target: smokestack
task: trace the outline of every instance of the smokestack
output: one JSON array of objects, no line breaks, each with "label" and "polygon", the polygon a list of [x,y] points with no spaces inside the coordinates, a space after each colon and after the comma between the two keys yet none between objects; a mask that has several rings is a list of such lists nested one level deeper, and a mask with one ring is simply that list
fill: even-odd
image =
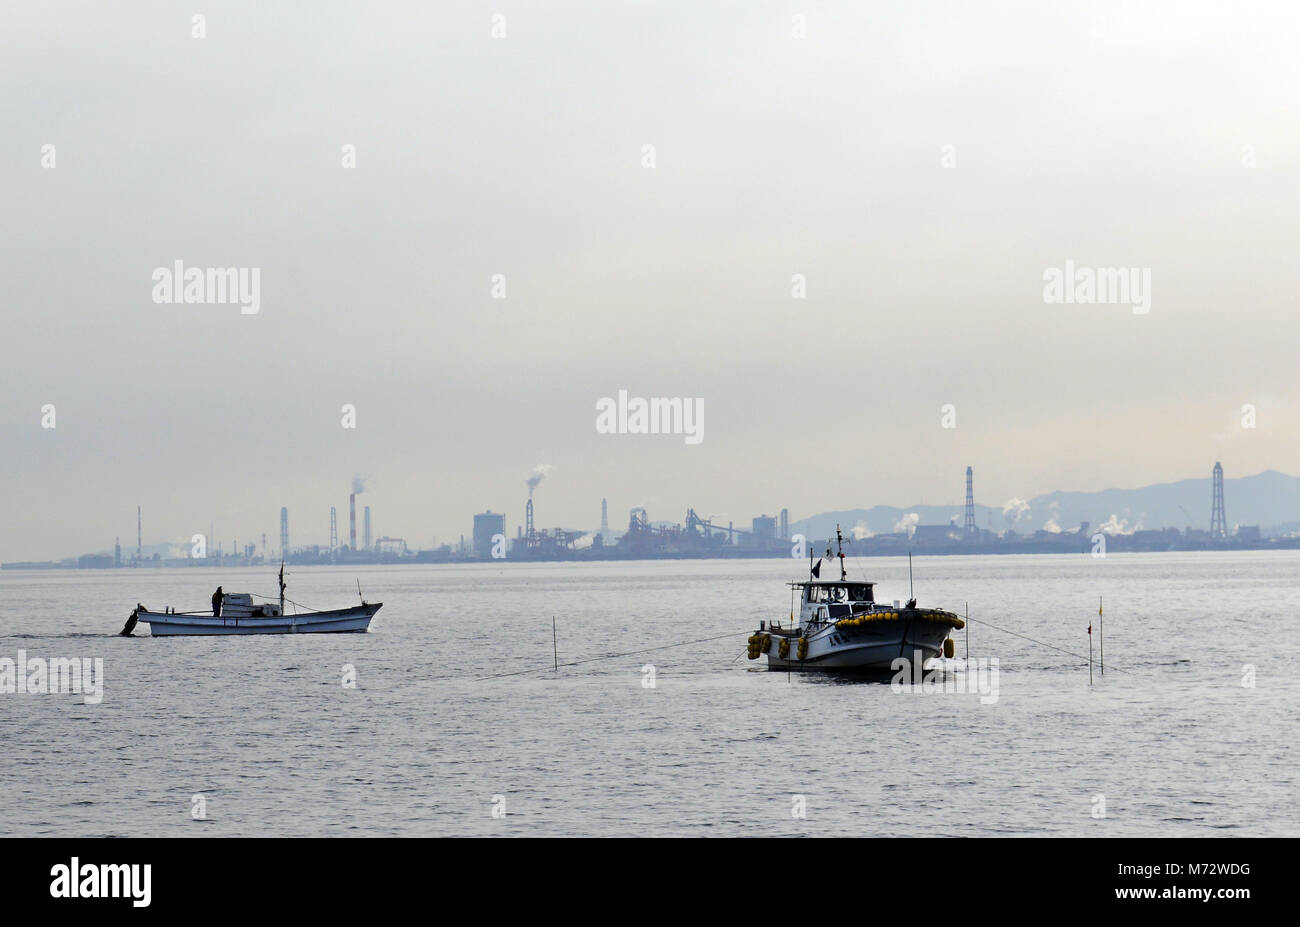
[{"label": "smokestack", "polygon": [[370,506],[365,506],[363,512],[363,546],[365,550],[370,550],[372,546],[371,516]]},{"label": "smokestack", "polygon": [[356,517],[355,500],[356,494],[355,492],[350,495],[350,501],[349,505],[350,513],[350,547],[354,552],[357,548],[356,539]]}]

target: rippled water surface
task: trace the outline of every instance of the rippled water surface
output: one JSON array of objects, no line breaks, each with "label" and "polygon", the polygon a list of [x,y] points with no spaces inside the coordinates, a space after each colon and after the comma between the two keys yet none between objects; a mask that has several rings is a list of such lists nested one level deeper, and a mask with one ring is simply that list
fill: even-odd
[{"label": "rippled water surface", "polygon": [[[789,615],[788,580],[802,578],[790,560],[291,569],[290,597],[316,609],[355,602],[358,577],[367,599],[385,602],[368,634],[169,639],[115,637],[133,604],[203,608],[218,582],[228,591],[274,592],[272,570],[6,571],[0,575],[0,657],[101,657],[106,691],[97,706],[71,695],[0,694],[0,831],[8,835],[1299,835],[1297,743],[1299,554],[1233,552],[1077,556],[935,557],[916,561],[919,604],[971,611],[971,656],[998,660],[998,700],[985,705],[977,695],[894,690],[885,682],[764,671],[744,658],[746,638],[759,621]],[[851,563],[850,578],[874,578],[881,599],[907,598],[907,560],[884,558]],[[1096,618],[1098,596],[1105,596],[1106,675],[1089,688],[1086,628]],[[207,819],[192,817],[193,796],[203,796]],[[345,663],[356,668],[356,688],[342,685]],[[553,671],[552,616],[562,665]],[[797,794],[805,797],[806,818],[792,816]]]}]

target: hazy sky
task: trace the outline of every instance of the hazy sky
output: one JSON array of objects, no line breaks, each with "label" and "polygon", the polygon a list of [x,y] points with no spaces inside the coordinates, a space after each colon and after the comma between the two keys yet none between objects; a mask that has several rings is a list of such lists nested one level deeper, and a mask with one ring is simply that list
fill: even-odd
[{"label": "hazy sky", "polygon": [[[965,465],[975,466],[978,502],[1205,476],[1217,458],[1231,477],[1271,468],[1297,473],[1300,177],[1300,15],[1294,3],[601,2],[100,4],[25,1],[0,6],[0,278],[4,309],[0,560],[57,557],[134,542],[135,505],[144,505],[147,544],[215,528],[219,541],[277,538],[279,506],[289,506],[294,544],[325,543],[332,504],[344,531],[351,476],[367,473],[376,531],[422,547],[470,533],[473,512],[504,509],[513,536],[534,465],[553,466],[535,496],[539,526],[596,527],[603,495],[619,528],[635,504],[657,519],[681,520],[686,508],[740,522],[787,505],[795,519],[826,509],[883,503],[960,503]],[[622,388],[634,396],[702,397],[705,438],[597,434],[595,403]],[[151,273],[179,259],[188,266],[260,268],[261,307],[155,304]],[[1044,270],[1076,265],[1150,269],[1152,306],[1045,304]],[[343,404],[356,405],[357,429],[340,427]],[[1240,427],[1245,403],[1257,406],[1257,429]],[[807,298],[792,299],[792,275],[806,276]],[[44,404],[55,404],[57,428],[41,428]],[[206,38],[192,38],[194,13],[206,14]],[[506,299],[492,298],[492,275],[505,275]],[[956,406],[957,428],[940,425],[945,403]],[[341,166],[343,145],[355,145],[356,168]],[[506,37],[493,38],[493,14],[505,16]]]}]

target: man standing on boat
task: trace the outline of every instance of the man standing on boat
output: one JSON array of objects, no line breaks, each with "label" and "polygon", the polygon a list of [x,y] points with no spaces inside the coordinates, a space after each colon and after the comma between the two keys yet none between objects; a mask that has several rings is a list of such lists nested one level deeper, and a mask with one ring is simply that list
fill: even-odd
[{"label": "man standing on boat", "polygon": [[221,586],[218,586],[211,599],[214,617],[220,617],[221,608],[223,596],[223,591]]}]

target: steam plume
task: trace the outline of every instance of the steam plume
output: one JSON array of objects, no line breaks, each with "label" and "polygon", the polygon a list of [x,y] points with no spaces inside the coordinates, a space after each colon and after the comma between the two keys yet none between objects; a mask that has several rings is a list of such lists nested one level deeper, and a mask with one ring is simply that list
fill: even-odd
[{"label": "steam plume", "polygon": [[527,478],[526,482],[529,492],[529,497],[531,498],[536,487],[551,470],[551,465],[547,464],[539,464],[534,467],[531,475]]}]

